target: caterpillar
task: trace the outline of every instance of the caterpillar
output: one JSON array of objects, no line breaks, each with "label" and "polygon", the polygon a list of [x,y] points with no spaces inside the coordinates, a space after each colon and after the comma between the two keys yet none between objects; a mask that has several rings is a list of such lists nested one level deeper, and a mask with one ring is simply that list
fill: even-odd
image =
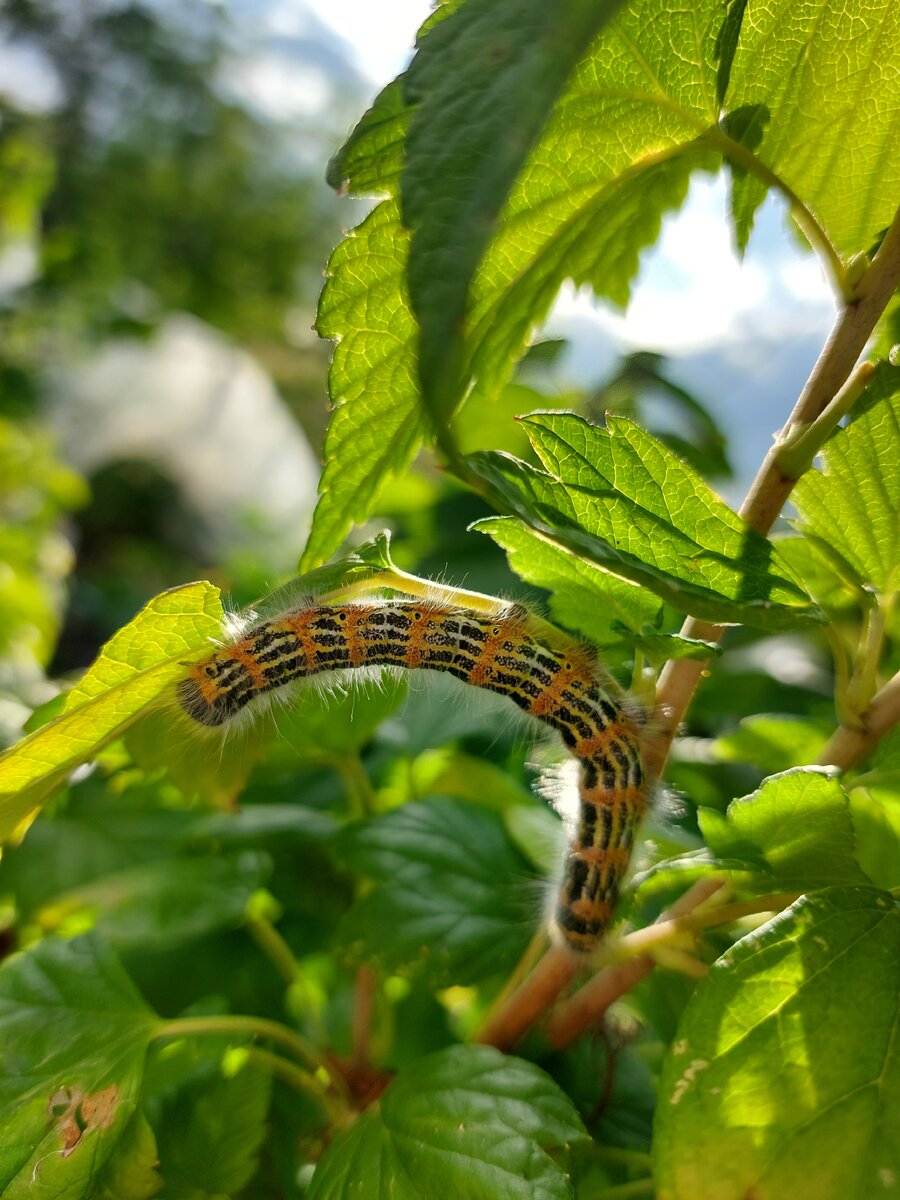
[{"label": "caterpillar", "polygon": [[253,624],[226,646],[193,665],[178,687],[178,701],[189,718],[206,727],[224,726],[254,700],[293,681],[337,670],[383,667],[444,671],[471,685],[509,697],[521,710],[556,730],[579,765],[579,805],[552,918],[556,937],[578,954],[593,952],[609,925],[645,801],[639,738],[640,717],[617,697],[618,687],[600,671],[593,650],[573,641],[521,605],[494,601],[491,612],[421,599],[309,604],[278,618]]}]

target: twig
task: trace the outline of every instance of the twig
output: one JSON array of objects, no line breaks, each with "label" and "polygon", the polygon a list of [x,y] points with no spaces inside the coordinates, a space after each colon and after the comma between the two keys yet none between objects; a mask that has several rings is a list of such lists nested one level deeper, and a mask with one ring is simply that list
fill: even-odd
[{"label": "twig", "polygon": [[499,1010],[489,1015],[483,1026],[476,1034],[473,1040],[479,1043],[492,1045],[501,1050],[510,1050],[551,1006],[563,990],[584,968],[582,961],[569,950],[555,946],[547,952],[524,982]]},{"label": "twig", "polygon": [[[766,536],[778,517],[797,479],[783,470],[780,458],[785,443],[795,439],[797,430],[810,426],[826,409],[847,380],[887,304],[900,282],[900,213],[899,209],[874,259],[855,290],[852,301],[845,306],[783,430],[768,453],[755,478],[740,511],[747,523],[758,532]],[[683,659],[670,662],[661,675],[657,695],[657,723],[645,749],[648,773],[658,778],[674,737],[706,666],[703,661]],[[690,617],[682,627],[681,636],[710,641],[720,641],[726,628]]]},{"label": "twig", "polygon": [[363,965],[359,967],[356,973],[354,989],[354,1001],[352,1017],[352,1036],[353,1058],[356,1063],[364,1065],[370,1063],[371,1053],[371,1033],[377,976],[372,966]]},{"label": "twig", "polygon": [[821,765],[832,765],[844,770],[850,769],[870,752],[882,737],[900,723],[900,671],[876,694],[866,712],[858,718],[859,724],[858,729],[841,724],[824,747],[817,761]]},{"label": "twig", "polygon": [[245,916],[245,927],[263,952],[273,964],[285,983],[290,987],[302,978],[301,968],[288,944],[269,919],[263,916],[253,913]]},{"label": "twig", "polygon": [[[655,961],[650,954],[642,953],[600,971],[553,1014],[547,1028],[547,1035],[551,1045],[559,1049],[567,1046],[602,1016],[613,1002],[630,990],[654,968]],[[725,885],[722,877],[708,877],[698,881],[690,888],[659,917],[657,924],[672,921],[696,911]]]}]

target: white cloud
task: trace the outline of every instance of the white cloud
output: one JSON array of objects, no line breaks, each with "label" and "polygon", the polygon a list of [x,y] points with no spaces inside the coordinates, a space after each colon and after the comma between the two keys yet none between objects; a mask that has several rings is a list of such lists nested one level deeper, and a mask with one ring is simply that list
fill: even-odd
[{"label": "white cloud", "polygon": [[726,183],[724,178],[695,180],[683,210],[665,220],[659,243],[643,257],[641,272],[626,314],[598,301],[588,289],[564,288],[553,311],[553,326],[574,315],[589,315],[627,348],[647,348],[675,354],[695,351],[743,338],[749,333],[782,335],[793,330],[828,329],[834,311],[827,283],[816,260],[802,251],[784,228],[778,205],[770,201],[760,213],[756,231],[743,262],[736,257],[726,213]]}]

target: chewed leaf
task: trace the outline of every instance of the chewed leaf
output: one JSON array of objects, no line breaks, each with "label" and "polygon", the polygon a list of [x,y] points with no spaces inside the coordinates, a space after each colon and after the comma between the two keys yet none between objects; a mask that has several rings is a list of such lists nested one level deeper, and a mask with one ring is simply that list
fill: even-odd
[{"label": "chewed leaf", "polygon": [[50,938],[6,960],[0,968],[0,1166],[0,1196],[51,1200],[63,1196],[86,1200],[93,1195],[96,1179],[128,1128],[137,1103],[147,1045],[157,1020],[111,953],[92,937],[66,942]]},{"label": "chewed leaf", "polygon": [[201,655],[222,629],[223,612],[217,588],[208,583],[194,583],[162,594],[154,599],[102,649],[98,658],[69,696],[64,713],[17,744],[0,757],[0,841],[7,839],[30,820],[44,799],[79,765],[120,734],[182,674],[184,660]]}]

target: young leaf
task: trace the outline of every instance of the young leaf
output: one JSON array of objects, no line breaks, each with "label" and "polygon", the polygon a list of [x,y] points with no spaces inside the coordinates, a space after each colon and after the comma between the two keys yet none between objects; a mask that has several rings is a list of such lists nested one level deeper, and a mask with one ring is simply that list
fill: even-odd
[{"label": "young leaf", "polygon": [[308,1200],[348,1200],[359,1195],[362,1180],[367,1194],[389,1196],[394,1200],[420,1200],[424,1196],[476,1197],[480,1200],[572,1200],[573,1190],[563,1164],[557,1160],[574,1144],[588,1140],[571,1101],[534,1065],[482,1046],[455,1046],[429,1056],[400,1072],[381,1099],[379,1107],[367,1113],[336,1139],[316,1169]]},{"label": "young leaf", "polygon": [[864,883],[868,880],[854,857],[854,832],[848,799],[839,781],[825,771],[811,768],[786,771],[765,781],[757,791],[730,804],[725,816],[712,809],[701,809],[698,815],[702,832],[712,852],[724,859],[742,860],[771,878],[775,886],[803,888],[838,883]]},{"label": "young leaf", "polygon": [[423,38],[405,79],[406,96],[414,106],[406,142],[401,188],[403,221],[412,233],[407,274],[412,305],[420,326],[419,369],[424,406],[438,432],[445,426],[463,393],[461,370],[469,288],[508,193],[578,60],[584,55],[596,34],[610,19],[623,0],[560,0],[551,6],[540,0],[469,0]]},{"label": "young leaf", "polygon": [[809,470],[798,482],[792,495],[805,529],[849,563],[863,583],[874,586],[884,597],[900,591],[900,471],[896,470],[900,440],[900,368],[880,363],[850,424],[835,431],[822,448],[823,471]]},{"label": "young leaf", "polygon": [[271,1090],[271,1075],[254,1064],[245,1063],[235,1075],[194,1080],[166,1099],[157,1124],[161,1171],[166,1183],[166,1194],[192,1200],[236,1194],[248,1184],[256,1169],[259,1152],[265,1137]]},{"label": "young leaf", "polygon": [[7,959],[0,967],[0,1189],[4,1200],[54,1200],[61,1196],[88,1200],[121,1138],[133,1135],[130,1123],[137,1104],[147,1045],[157,1020],[115,958],[99,939],[91,937],[69,942],[49,938]]},{"label": "young leaf", "polygon": [[890,1195],[900,1177],[900,1145],[896,1137],[900,1098],[900,1059],[895,1036],[900,1013],[900,914],[891,896],[868,888],[831,888],[801,899],[784,914],[742,939],[714,964],[689,1001],[663,1069],[655,1129],[655,1167],[660,1200],[739,1200],[807,1195],[822,1200]]},{"label": "young leaf", "polygon": [[44,799],[74,769],[127,727],[181,675],[184,659],[194,657],[208,647],[210,639],[221,633],[223,615],[218,589],[207,583],[195,583],[158,595],[102,649],[99,657],[67,699],[65,712],[0,756],[0,842],[29,822]]},{"label": "young leaf", "polygon": [[544,471],[504,455],[478,454],[469,460],[477,471],[522,519],[553,542],[655,592],[661,598],[692,615],[724,623],[738,622],[776,631],[820,616],[790,570],[782,565],[772,544],[753,531],[713,493],[706,483],[668,449],[627,419],[610,418],[605,430],[568,413],[535,413],[522,419]]},{"label": "young leaf", "polygon": [[641,633],[633,633],[623,629],[623,637],[629,645],[641,653],[651,666],[657,667],[670,660],[684,659],[705,660],[718,656],[723,652],[720,644],[699,639],[683,637],[677,634],[657,632],[646,626]]},{"label": "young leaf", "polygon": [[335,849],[339,859],[375,882],[373,888],[358,900],[342,924],[342,940],[365,955],[378,958],[390,969],[402,969],[421,963],[436,986],[465,985],[502,973],[513,966],[531,934],[531,918],[540,901],[530,890],[535,880],[529,865],[508,837],[500,817],[487,809],[452,800],[436,799],[412,804],[348,828]]}]

